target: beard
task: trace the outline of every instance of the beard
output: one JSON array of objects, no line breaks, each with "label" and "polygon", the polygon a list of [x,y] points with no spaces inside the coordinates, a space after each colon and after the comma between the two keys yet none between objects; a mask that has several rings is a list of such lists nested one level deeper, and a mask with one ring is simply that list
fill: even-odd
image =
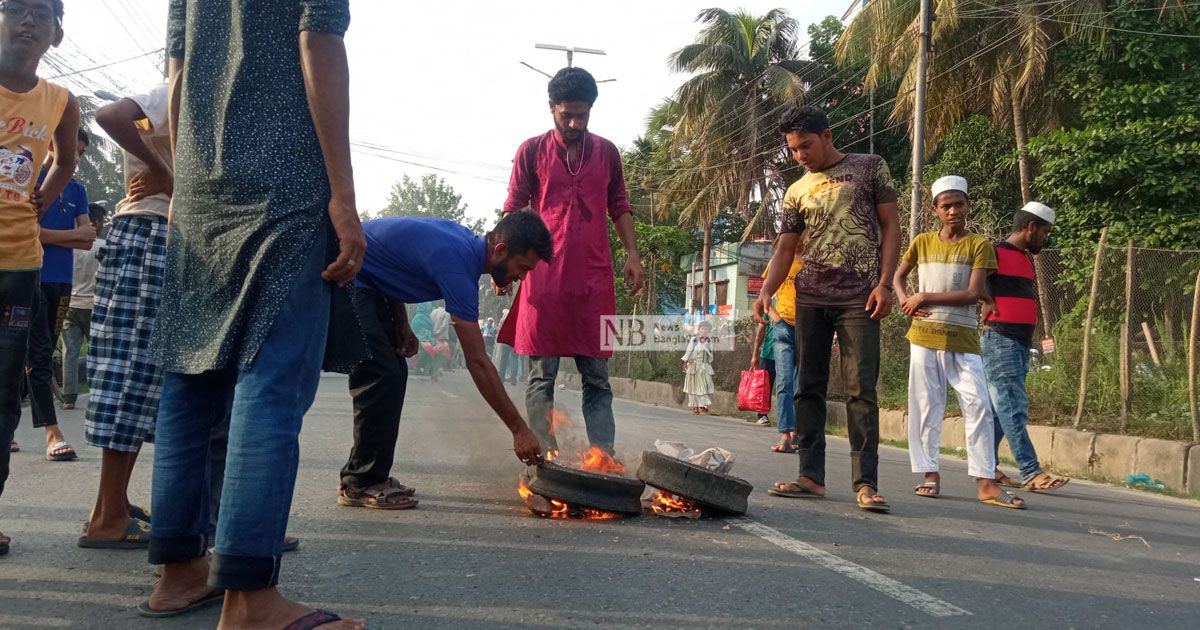
[{"label": "beard", "polygon": [[508,276],[507,267],[507,258],[506,260],[489,269],[489,273],[497,286],[507,286],[512,283]]}]

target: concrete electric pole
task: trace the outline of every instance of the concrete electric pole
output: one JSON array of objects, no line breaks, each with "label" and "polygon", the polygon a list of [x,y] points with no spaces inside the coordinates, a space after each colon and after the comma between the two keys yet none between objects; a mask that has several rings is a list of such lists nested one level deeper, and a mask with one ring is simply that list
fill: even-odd
[{"label": "concrete electric pole", "polygon": [[932,16],[932,0],[921,0],[920,8],[919,47],[914,112],[912,144],[912,191],[910,211],[909,240],[915,238],[917,230],[917,218],[922,208],[921,202],[922,178],[925,154],[924,155],[927,78]]}]

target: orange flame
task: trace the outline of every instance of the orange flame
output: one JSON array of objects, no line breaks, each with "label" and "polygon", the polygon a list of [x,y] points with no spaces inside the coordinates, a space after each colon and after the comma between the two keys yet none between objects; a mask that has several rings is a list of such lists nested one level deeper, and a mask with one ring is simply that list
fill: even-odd
[{"label": "orange flame", "polygon": [[548,414],[550,423],[549,434],[557,437],[559,428],[571,427],[573,423],[567,414],[556,408],[551,408]]},{"label": "orange flame", "polygon": [[585,471],[606,474],[623,475],[626,471],[626,467],[621,463],[617,461],[605,451],[593,445],[589,450],[581,454],[581,459],[580,468]]},{"label": "orange flame", "polygon": [[608,520],[621,518],[622,515],[595,509],[575,507],[559,500],[535,494],[528,486],[524,477],[519,477],[518,493],[528,509],[535,514],[544,518],[558,519],[579,518],[587,520]]},{"label": "orange flame", "polygon": [[674,494],[659,490],[653,496],[651,500],[651,509],[655,514],[664,515],[682,515],[691,518],[698,518],[702,512],[701,508],[694,502]]}]

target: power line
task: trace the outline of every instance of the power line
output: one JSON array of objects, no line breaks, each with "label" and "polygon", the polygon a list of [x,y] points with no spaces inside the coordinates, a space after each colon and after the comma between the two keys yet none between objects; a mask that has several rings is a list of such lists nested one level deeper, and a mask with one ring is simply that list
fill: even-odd
[{"label": "power line", "polygon": [[135,56],[110,62],[84,69],[66,72],[46,78],[49,80],[54,80],[62,78],[86,73],[116,65],[164,52],[166,48],[160,48],[155,50],[146,52]]}]

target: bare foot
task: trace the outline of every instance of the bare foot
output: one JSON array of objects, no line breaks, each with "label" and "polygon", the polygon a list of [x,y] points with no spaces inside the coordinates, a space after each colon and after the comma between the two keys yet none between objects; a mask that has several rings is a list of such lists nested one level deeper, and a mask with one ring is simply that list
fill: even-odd
[{"label": "bare foot", "polygon": [[[278,630],[313,612],[314,608],[284,598],[275,587],[250,591],[227,591],[218,630]],[[322,630],[365,630],[365,621],[361,619],[342,619],[317,626]]]},{"label": "bare foot", "polygon": [[208,585],[209,562],[206,556],[187,562],[164,565],[162,576],[148,599],[150,609],[158,611],[173,610],[184,608],[206,597],[214,588]]}]

